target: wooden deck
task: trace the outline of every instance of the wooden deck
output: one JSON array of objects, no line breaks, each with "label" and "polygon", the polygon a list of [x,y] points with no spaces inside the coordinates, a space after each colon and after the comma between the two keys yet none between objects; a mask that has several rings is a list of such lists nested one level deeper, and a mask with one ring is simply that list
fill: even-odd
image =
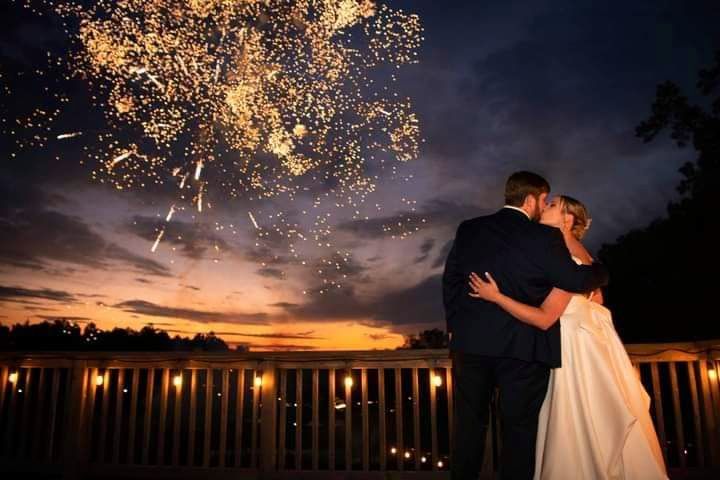
[{"label": "wooden deck", "polygon": [[[37,478],[97,479],[116,478],[273,478],[354,479],[447,478],[451,460],[452,380],[447,350],[398,350],[394,351],[247,353],[101,352],[0,353],[0,473],[25,476],[32,471]],[[625,346],[652,399],[652,414],[673,478],[720,478],[720,387],[720,341]],[[500,427],[493,406],[482,477],[493,478],[501,445]]]}]

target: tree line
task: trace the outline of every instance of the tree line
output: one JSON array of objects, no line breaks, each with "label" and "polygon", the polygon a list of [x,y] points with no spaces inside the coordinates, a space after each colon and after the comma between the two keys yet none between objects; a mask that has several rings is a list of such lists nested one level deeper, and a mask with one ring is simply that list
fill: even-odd
[{"label": "tree line", "polygon": [[[95,324],[91,322],[82,327],[76,322],[62,318],[31,324],[29,322],[16,324],[12,326],[0,326],[0,350],[41,351],[199,351],[208,352],[229,351],[230,349],[226,342],[212,332],[204,334],[199,333],[192,337],[171,336],[165,331],[148,324],[138,331],[131,328],[114,328],[110,330],[99,329]],[[236,351],[247,351],[247,346],[237,346]]]}]

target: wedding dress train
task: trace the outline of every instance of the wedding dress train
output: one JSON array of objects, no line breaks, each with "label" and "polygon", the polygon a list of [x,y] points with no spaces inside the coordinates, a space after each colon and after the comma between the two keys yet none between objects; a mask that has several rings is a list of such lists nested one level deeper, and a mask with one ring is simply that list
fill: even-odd
[{"label": "wedding dress train", "polygon": [[548,390],[540,413],[537,444],[535,480],[621,479],[636,480],[668,479],[662,453],[649,411],[650,399],[635,371],[621,341],[614,328],[610,310],[581,295],[574,295],[561,318],[562,367],[551,371]]}]

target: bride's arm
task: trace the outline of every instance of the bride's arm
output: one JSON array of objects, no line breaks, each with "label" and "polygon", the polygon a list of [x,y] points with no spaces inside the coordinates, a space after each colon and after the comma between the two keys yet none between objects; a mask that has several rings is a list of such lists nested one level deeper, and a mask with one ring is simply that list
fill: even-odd
[{"label": "bride's arm", "polygon": [[590,300],[601,305],[605,304],[604,303],[604,298],[603,294],[602,289],[598,288],[593,292],[592,293],[590,297]]},{"label": "bride's arm", "polygon": [[473,291],[469,295],[475,298],[480,298],[495,303],[520,321],[534,326],[543,330],[547,330],[558,320],[570,301],[571,294],[560,289],[554,288],[544,301],[540,307],[534,307],[517,301],[503,294],[489,273],[485,273],[489,281],[484,281],[474,273],[470,274],[470,286]]},{"label": "bride's arm", "polygon": [[572,256],[578,258],[583,264],[588,265],[593,264],[593,258],[583,244],[571,234],[567,233],[563,235],[566,245]]}]

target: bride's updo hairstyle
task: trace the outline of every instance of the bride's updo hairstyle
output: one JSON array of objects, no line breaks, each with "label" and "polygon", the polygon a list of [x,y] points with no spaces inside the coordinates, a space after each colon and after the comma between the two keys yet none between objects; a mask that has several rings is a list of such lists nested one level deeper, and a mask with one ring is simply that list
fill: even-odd
[{"label": "bride's updo hairstyle", "polygon": [[571,228],[571,232],[576,239],[581,240],[585,235],[591,224],[592,220],[584,204],[572,197],[561,195],[560,194],[561,206],[563,213],[567,213],[573,215],[573,224]]}]

